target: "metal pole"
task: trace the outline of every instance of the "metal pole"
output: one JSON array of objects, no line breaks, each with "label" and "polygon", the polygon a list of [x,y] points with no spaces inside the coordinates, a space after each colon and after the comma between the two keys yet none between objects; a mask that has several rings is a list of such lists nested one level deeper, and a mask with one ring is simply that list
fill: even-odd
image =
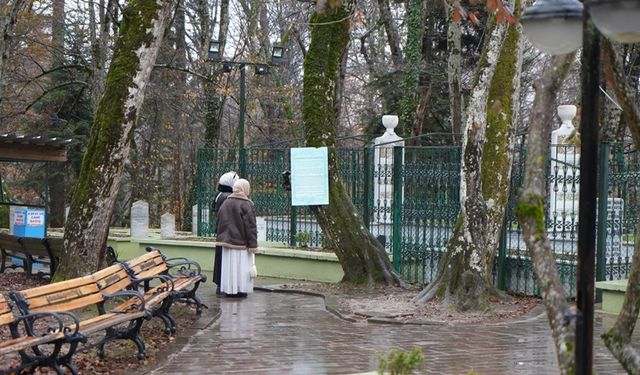
[{"label": "metal pole", "polygon": [[[608,202],[608,188],[609,180],[608,178],[610,145],[607,141],[600,144],[598,167],[598,210],[597,247],[596,258],[597,256],[596,267],[596,281],[604,281],[606,277],[605,267],[606,265],[606,250]],[[602,302],[602,291],[596,290],[596,302]]]},{"label": "metal pole", "polygon": [[363,218],[366,228],[370,230],[370,224],[371,216],[370,212],[371,202],[371,188],[372,184],[371,177],[372,176],[371,169],[373,168],[372,163],[372,149],[368,147],[364,147],[364,177],[363,210]]},{"label": "metal pole", "polygon": [[582,106],[581,131],[580,176],[579,211],[578,216],[578,263],[577,296],[578,318],[576,324],[575,363],[576,375],[591,375],[593,359],[594,276],[596,238],[597,188],[598,134],[598,114],[600,54],[599,41],[599,34],[588,16],[588,9],[585,5],[582,63]]},{"label": "metal pole", "polygon": [[245,64],[241,64],[239,67],[241,76],[240,83],[240,89],[239,128],[239,149],[244,149],[244,129],[245,123],[246,101],[246,73]]},{"label": "metal pole", "polygon": [[402,184],[403,180],[403,159],[404,147],[398,146],[393,146],[393,196],[392,204],[393,222],[392,237],[392,252],[393,266],[395,271],[399,273],[401,257],[401,230],[402,226],[401,219],[402,218],[401,213],[403,192],[403,188]]}]

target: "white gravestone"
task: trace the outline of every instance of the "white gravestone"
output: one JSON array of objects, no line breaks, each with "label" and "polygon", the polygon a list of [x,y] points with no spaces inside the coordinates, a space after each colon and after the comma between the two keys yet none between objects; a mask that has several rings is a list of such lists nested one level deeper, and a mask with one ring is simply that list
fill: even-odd
[{"label": "white gravestone", "polygon": [[394,147],[399,146],[404,147],[404,140],[396,134],[394,130],[398,123],[398,116],[392,115],[383,115],[382,120],[383,125],[387,131],[381,136],[374,139],[374,182],[373,186],[374,190],[374,222],[387,223],[392,223],[393,183],[393,161]]},{"label": "white gravestone", "polygon": [[165,239],[170,238],[176,238],[175,225],[175,216],[169,213],[166,213],[161,216],[161,238]]},{"label": "white gravestone", "polygon": [[195,236],[199,235],[198,234],[198,205],[193,205],[192,208],[192,234]]},{"label": "white gravestone", "polygon": [[257,241],[260,242],[265,242],[266,240],[266,219],[263,217],[258,217],[256,218],[257,232]]},{"label": "white gravestone", "polygon": [[574,230],[577,223],[578,212],[579,184],[577,180],[579,176],[579,147],[569,144],[569,139],[575,132],[575,128],[571,122],[576,115],[578,109],[574,105],[562,105],[557,108],[558,115],[562,121],[562,125],[551,133],[551,175],[555,177],[555,181],[550,185],[550,214],[554,224],[556,232],[569,231]]},{"label": "white gravestone", "polygon": [[132,204],[131,211],[131,238],[148,238],[149,218],[149,206],[147,202],[143,201],[137,201]]}]

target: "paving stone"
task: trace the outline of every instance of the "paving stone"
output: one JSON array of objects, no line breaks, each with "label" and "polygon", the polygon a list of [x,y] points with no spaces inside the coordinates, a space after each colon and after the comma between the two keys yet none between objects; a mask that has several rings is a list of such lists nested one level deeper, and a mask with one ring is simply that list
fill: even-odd
[{"label": "paving stone", "polygon": [[[222,314],[216,322],[201,330],[189,333],[187,344],[170,353],[157,356],[164,359],[147,373],[156,374],[347,374],[376,370],[377,353],[384,353],[393,348],[409,350],[417,346],[422,349],[426,365],[425,374],[466,374],[471,371],[487,374],[559,374],[554,347],[545,315],[521,321],[496,324],[414,325],[363,324],[344,321],[327,312],[322,298],[297,294],[257,292],[245,299],[215,298],[211,287],[203,289],[204,301],[212,308],[204,314],[211,314],[218,307]],[[594,372],[601,374],[626,374],[603,345],[599,337],[603,329],[602,319],[597,319],[595,329]]]}]

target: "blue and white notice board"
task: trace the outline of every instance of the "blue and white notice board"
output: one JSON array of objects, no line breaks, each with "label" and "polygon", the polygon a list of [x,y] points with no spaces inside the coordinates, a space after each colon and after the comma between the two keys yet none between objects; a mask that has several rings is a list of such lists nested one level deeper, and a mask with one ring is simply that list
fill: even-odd
[{"label": "blue and white notice board", "polygon": [[292,206],[323,205],[329,205],[328,164],[328,151],[327,147],[304,147],[302,148],[291,148],[291,192]]},{"label": "blue and white notice board", "polygon": [[13,235],[21,237],[25,237],[44,238],[46,233],[45,228],[45,210],[35,208],[19,207],[14,210]]}]

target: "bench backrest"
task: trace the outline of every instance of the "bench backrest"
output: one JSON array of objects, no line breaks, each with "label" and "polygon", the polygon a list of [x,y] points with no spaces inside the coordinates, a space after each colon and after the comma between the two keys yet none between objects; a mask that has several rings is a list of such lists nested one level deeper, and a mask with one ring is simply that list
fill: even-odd
[{"label": "bench backrest", "polygon": [[11,298],[17,303],[19,309],[24,313],[29,313],[49,311],[72,311],[105,301],[92,275],[74,279],[28,289],[10,294]]},{"label": "bench backrest", "polygon": [[27,254],[34,256],[42,256],[49,257],[50,255],[48,250],[45,244],[45,240],[40,238],[33,238],[23,237],[18,239],[23,247],[23,251]]},{"label": "bench backrest", "polygon": [[114,264],[91,275],[102,292],[106,294],[112,294],[125,289],[131,285],[132,281],[124,267],[119,264]]},{"label": "bench backrest", "polygon": [[0,248],[6,251],[17,252],[22,253],[23,251],[22,247],[19,241],[20,237],[4,233],[0,233]]},{"label": "bench backrest", "polygon": [[0,325],[4,325],[9,324],[15,321],[12,311],[10,306],[3,295],[0,295]]},{"label": "bench backrest", "polygon": [[131,270],[133,277],[140,279],[161,274],[168,270],[167,264],[159,251],[155,250],[138,257],[130,260],[125,263],[127,267]]}]

